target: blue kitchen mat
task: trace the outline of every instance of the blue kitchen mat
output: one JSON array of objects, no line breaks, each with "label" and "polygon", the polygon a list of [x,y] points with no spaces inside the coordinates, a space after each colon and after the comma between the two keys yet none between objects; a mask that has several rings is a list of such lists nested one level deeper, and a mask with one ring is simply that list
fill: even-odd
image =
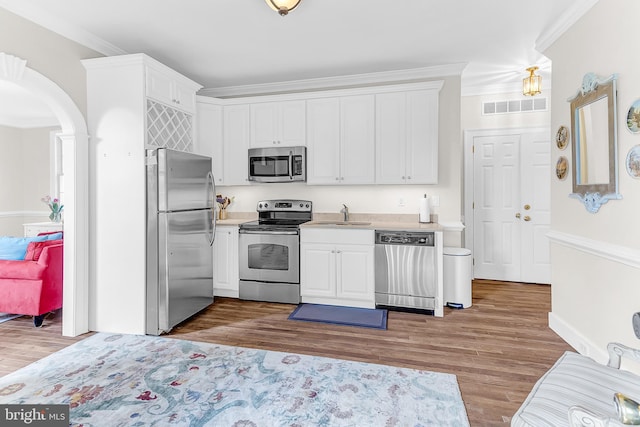
[{"label": "blue kitchen mat", "polygon": [[289,320],[295,320],[316,322],[381,329],[387,329],[387,309],[373,309],[326,305],[305,303],[298,306],[288,317]]}]

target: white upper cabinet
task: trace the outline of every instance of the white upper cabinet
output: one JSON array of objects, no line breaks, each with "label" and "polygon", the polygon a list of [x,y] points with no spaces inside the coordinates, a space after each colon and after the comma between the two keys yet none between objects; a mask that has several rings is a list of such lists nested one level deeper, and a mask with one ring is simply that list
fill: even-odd
[{"label": "white upper cabinet", "polygon": [[375,182],[379,184],[436,184],[438,180],[438,90],[417,90],[413,91],[385,93],[376,95],[376,177]]},{"label": "white upper cabinet", "polygon": [[214,178],[216,185],[224,185],[224,155],[223,132],[223,106],[204,101],[201,102],[199,97],[196,107],[196,128],[194,144],[194,153],[211,157]]},{"label": "white upper cabinet", "polygon": [[308,164],[307,184],[326,185],[357,184],[372,184],[374,180],[374,128],[375,116],[374,95],[359,95],[307,100],[307,142]]},{"label": "white upper cabinet", "polygon": [[260,147],[283,146],[305,146],[305,123],[306,111],[304,99],[295,101],[269,102],[251,104],[251,141],[250,146],[253,148]]},{"label": "white upper cabinet", "polygon": [[248,158],[249,138],[250,106],[245,104],[224,106],[223,113],[224,169],[223,185],[248,185]]},{"label": "white upper cabinet", "polygon": [[196,100],[195,95],[200,86],[195,87],[180,75],[168,69],[150,66],[147,66],[146,75],[146,96],[170,106],[193,114],[195,111]]}]

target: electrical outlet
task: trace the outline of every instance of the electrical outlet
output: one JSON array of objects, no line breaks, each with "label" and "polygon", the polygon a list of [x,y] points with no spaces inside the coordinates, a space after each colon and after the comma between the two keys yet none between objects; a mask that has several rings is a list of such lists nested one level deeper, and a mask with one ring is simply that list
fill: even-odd
[{"label": "electrical outlet", "polygon": [[439,196],[430,196],[430,198],[431,206],[435,207],[439,207],[440,203]]},{"label": "electrical outlet", "polygon": [[398,200],[398,207],[405,207],[406,203],[404,198],[400,197]]}]

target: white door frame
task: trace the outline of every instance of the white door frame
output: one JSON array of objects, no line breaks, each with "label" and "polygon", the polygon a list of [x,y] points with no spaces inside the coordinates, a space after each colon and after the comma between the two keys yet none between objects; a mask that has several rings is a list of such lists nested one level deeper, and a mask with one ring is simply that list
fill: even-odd
[{"label": "white door frame", "polygon": [[89,220],[88,197],[88,138],[85,118],[68,94],[55,83],[40,73],[26,66],[27,61],[0,51],[0,79],[11,82],[38,96],[52,111],[60,123],[61,131],[58,136],[62,142],[63,158],[62,170],[65,176],[64,266],[62,334],[66,336],[76,336],[88,331],[88,252],[89,248],[88,227]]},{"label": "white door frame", "polygon": [[[464,214],[463,221],[465,225],[464,242],[465,248],[470,249],[473,255],[474,241],[474,211],[473,207],[474,195],[474,170],[473,141],[475,137],[507,135],[519,135],[524,133],[543,132],[547,131],[548,127],[533,127],[531,128],[508,128],[488,129],[464,130],[463,144],[464,156],[464,188],[463,192],[464,196]],[[474,278],[475,278],[475,269],[472,269]]]}]

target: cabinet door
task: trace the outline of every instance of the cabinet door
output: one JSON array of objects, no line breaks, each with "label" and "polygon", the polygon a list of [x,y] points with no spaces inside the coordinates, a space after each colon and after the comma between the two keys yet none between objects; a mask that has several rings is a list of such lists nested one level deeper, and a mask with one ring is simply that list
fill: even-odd
[{"label": "cabinet door", "polygon": [[250,145],[252,148],[257,147],[270,147],[278,144],[278,139],[277,137],[279,124],[278,123],[278,104],[273,102],[267,103],[251,104],[250,108],[251,114],[251,128]]},{"label": "cabinet door", "polygon": [[225,227],[221,226],[216,229],[213,254],[214,276],[214,295],[238,298],[239,292],[238,250],[238,227]]},{"label": "cabinet door", "polygon": [[196,135],[194,147],[194,153],[212,157],[212,163],[214,178],[217,185],[224,185],[223,135],[222,116],[222,106],[205,103],[198,103],[196,117]]},{"label": "cabinet door", "polygon": [[284,101],[282,102],[274,102],[251,104],[251,147],[290,146],[305,146],[305,101]]},{"label": "cabinet door", "polygon": [[306,146],[306,101],[302,101],[288,101],[279,103],[280,123],[281,125],[278,140],[281,141],[283,146]]},{"label": "cabinet door", "polygon": [[175,81],[172,87],[172,97],[174,100],[176,108],[182,109],[182,110],[193,113],[195,110],[195,101],[196,95],[194,90],[190,87],[181,84]]},{"label": "cabinet door", "polygon": [[173,81],[170,76],[155,69],[150,67],[146,67],[146,96],[168,105],[175,106],[174,99],[172,95],[173,88],[172,90]]},{"label": "cabinet door", "polygon": [[340,245],[336,247],[336,295],[338,299],[355,300],[370,302],[373,308],[374,303],[374,267],[373,263],[374,255],[374,245]]},{"label": "cabinet door", "polygon": [[381,184],[402,184],[406,182],[406,94],[401,92],[376,95],[376,169],[375,182]]},{"label": "cabinet door", "polygon": [[224,143],[224,165],[230,166],[224,168],[224,185],[248,185],[248,156],[249,134],[249,105],[224,106],[224,123],[223,127]]},{"label": "cabinet door", "polygon": [[307,101],[307,184],[339,184],[340,162],[340,103],[338,98],[325,98]]},{"label": "cabinet door", "polygon": [[302,297],[329,297],[334,298],[336,294],[336,285],[335,276],[336,272],[335,251],[333,245],[323,244],[303,244],[301,246],[301,284],[300,291]]},{"label": "cabinet door", "polygon": [[340,153],[341,163],[340,184],[374,184],[375,151],[374,130],[375,117],[374,104],[374,95],[364,95],[362,96],[350,96],[340,98],[341,138]]},{"label": "cabinet door", "polygon": [[438,184],[438,92],[424,90],[426,91],[407,92],[407,151],[406,155],[407,171],[407,183],[414,184]]}]

